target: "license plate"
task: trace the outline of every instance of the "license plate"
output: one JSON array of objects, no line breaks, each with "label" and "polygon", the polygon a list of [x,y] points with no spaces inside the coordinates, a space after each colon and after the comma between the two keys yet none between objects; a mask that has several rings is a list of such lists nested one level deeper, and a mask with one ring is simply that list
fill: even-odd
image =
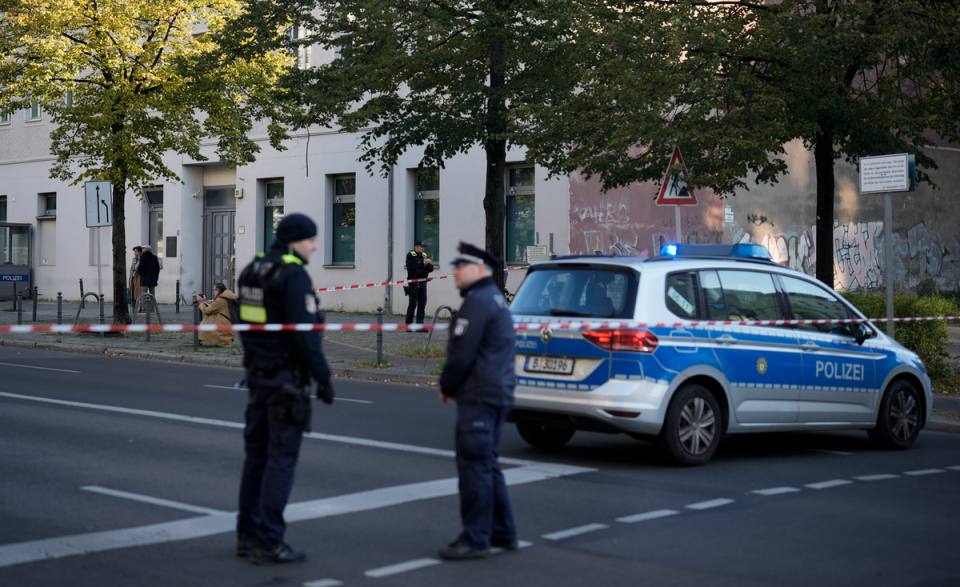
[{"label": "license plate", "polygon": [[569,375],[573,373],[574,367],[574,359],[550,357],[528,357],[525,366],[525,371],[547,373]]}]

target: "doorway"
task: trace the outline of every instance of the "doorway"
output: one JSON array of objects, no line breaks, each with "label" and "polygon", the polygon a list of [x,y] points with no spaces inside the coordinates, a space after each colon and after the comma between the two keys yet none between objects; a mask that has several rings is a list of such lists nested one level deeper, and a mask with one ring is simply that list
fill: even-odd
[{"label": "doorway", "polygon": [[203,293],[211,297],[214,284],[223,282],[230,291],[235,291],[236,270],[235,265],[235,224],[236,208],[235,187],[209,187],[204,189],[204,216]]}]

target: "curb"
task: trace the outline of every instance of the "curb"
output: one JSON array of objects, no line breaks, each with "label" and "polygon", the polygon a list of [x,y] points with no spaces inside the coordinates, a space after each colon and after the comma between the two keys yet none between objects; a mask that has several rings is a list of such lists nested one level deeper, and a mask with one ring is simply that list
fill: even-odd
[{"label": "curb", "polygon": [[[126,357],[211,366],[242,368],[242,359],[186,355],[148,351],[136,351],[102,348],[64,343],[50,343],[16,340],[0,340],[0,345],[10,347],[116,357]],[[339,377],[421,385],[437,385],[439,381],[438,376],[394,373],[386,373],[376,370],[337,368],[331,367],[332,376]]]},{"label": "curb", "polygon": [[960,421],[956,421],[941,417],[934,416],[923,430],[930,431],[960,434]]}]

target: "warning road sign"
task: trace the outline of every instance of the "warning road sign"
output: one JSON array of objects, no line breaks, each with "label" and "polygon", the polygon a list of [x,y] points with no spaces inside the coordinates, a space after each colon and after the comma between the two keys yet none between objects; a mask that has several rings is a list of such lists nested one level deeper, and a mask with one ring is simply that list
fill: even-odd
[{"label": "warning road sign", "polygon": [[[693,189],[689,182],[689,177],[679,147],[675,147],[668,166],[659,195],[656,201],[656,205],[681,205],[694,206],[698,203]],[[671,173],[675,165],[680,165],[682,169],[682,174]]]}]

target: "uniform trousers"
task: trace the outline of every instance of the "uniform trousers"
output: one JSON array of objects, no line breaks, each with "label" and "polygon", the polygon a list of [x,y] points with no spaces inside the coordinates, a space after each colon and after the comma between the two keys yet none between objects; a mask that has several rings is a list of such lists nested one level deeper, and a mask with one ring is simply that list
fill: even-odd
[{"label": "uniform trousers", "polygon": [[414,314],[416,310],[416,323],[421,324],[424,322],[427,293],[426,283],[413,283],[408,286],[409,290],[409,298],[405,324],[413,324]]},{"label": "uniform trousers", "polygon": [[246,373],[249,390],[249,400],[246,410],[246,423],[244,435],[246,457],[244,465],[239,498],[238,530],[253,533],[269,546],[283,542],[285,527],[283,513],[293,486],[304,426],[271,416],[271,408],[284,399],[283,384],[294,384],[294,373],[289,370],[279,370],[268,377],[257,377],[249,368]]},{"label": "uniform trousers", "polygon": [[463,530],[457,541],[475,548],[489,548],[491,540],[502,542],[514,542],[518,538],[503,473],[498,460],[502,427],[511,409],[479,403],[457,403],[456,446],[461,512]]}]

